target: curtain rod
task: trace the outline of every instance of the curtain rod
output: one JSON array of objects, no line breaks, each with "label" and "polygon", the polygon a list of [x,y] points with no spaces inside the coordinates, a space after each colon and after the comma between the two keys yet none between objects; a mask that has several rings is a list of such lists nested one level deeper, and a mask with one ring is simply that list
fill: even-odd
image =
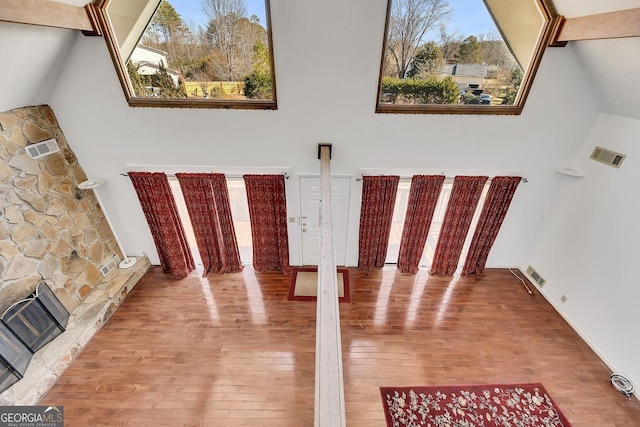
[{"label": "curtain rod", "polygon": [[[244,175],[236,174],[223,174],[228,178],[243,178]],[[289,179],[290,177],[287,172],[281,172],[285,179]],[[164,173],[168,177],[176,177],[176,175],[174,174]],[[123,176],[128,177],[128,173],[122,173],[119,175]]]},{"label": "curtain rod", "polygon": [[[445,177],[445,179],[453,179],[457,176],[474,176],[472,175],[463,175],[447,176],[443,173],[444,174],[440,174],[440,175]],[[411,176],[400,176],[400,179],[410,179],[414,176],[413,175]],[[358,182],[363,180],[364,174],[362,174],[359,178],[355,178]],[[521,182],[526,183],[528,182],[528,178],[524,177],[522,179],[521,177]],[[488,181],[492,181],[492,177],[488,177]],[[379,175],[365,175],[368,176],[381,176]],[[393,174],[386,175],[380,174],[383,176],[389,176]]]}]

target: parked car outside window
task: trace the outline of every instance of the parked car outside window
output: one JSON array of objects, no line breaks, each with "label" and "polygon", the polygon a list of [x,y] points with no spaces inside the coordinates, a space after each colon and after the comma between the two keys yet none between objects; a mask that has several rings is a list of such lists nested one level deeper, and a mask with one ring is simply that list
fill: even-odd
[{"label": "parked car outside window", "polygon": [[491,100],[492,98],[490,94],[481,94],[479,97],[481,105],[482,104],[491,104]]}]

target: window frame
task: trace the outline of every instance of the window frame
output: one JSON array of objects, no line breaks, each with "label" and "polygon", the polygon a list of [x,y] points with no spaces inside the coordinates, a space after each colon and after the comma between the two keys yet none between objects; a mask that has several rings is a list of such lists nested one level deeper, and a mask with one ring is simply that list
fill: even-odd
[{"label": "window frame", "polygon": [[539,36],[538,42],[532,56],[528,69],[523,72],[523,79],[515,101],[513,105],[503,105],[437,104],[390,104],[381,102],[382,83],[392,5],[392,0],[387,0],[387,10],[386,14],[381,57],[376,98],[376,113],[407,114],[462,114],[485,115],[520,115],[523,109],[542,58],[545,49],[550,46],[555,34],[559,29],[559,17],[551,0],[531,0],[537,3],[544,21]]},{"label": "window frame", "polygon": [[121,55],[115,35],[107,9],[111,0],[96,0],[95,5],[98,24],[101,30],[127,102],[130,107],[182,108],[240,109],[251,110],[277,110],[277,96],[274,54],[271,23],[270,0],[264,0],[265,4],[266,29],[268,40],[268,46],[273,96],[273,100],[236,100],[181,98],[163,98],[141,97],[136,96],[127,71],[127,66]]}]

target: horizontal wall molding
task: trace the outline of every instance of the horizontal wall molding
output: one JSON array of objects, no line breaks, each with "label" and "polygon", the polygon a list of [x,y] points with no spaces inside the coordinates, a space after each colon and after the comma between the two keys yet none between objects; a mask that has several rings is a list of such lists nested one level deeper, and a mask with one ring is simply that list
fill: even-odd
[{"label": "horizontal wall molding", "polygon": [[249,166],[245,167],[239,166],[205,166],[183,165],[153,165],[127,164],[123,173],[127,173],[131,171],[142,172],[163,172],[169,175],[174,175],[177,173],[221,173],[231,177],[241,177],[246,174],[281,174],[285,173],[290,175],[291,167],[259,167]]},{"label": "horizontal wall molding", "polygon": [[415,175],[443,175],[447,177],[462,176],[487,176],[491,177],[498,176],[521,176],[522,171],[514,169],[414,169],[392,168],[388,169],[384,168],[360,168],[358,171],[360,175],[397,175],[403,178],[410,178]]},{"label": "horizontal wall molding", "polygon": [[[320,178],[320,174],[314,173],[298,173],[297,172],[296,177],[303,178]],[[356,176],[352,174],[344,173],[341,173],[337,174],[331,174],[331,177],[342,178],[356,178]]]}]

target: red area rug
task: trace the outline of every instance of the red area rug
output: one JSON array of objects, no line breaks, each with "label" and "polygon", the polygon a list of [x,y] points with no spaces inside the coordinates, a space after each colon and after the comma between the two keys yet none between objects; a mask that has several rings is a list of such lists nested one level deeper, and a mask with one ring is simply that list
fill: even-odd
[{"label": "red area rug", "polygon": [[540,382],[529,384],[505,384],[421,387],[381,387],[380,389],[386,420],[388,427],[415,427],[419,426],[440,427],[469,427],[473,426],[496,427],[570,426],[569,422],[557,407]]},{"label": "red area rug", "polygon": [[[288,297],[289,300],[298,301],[317,301],[317,267],[294,267],[292,270],[290,287]],[[350,294],[348,269],[344,268],[338,268],[337,271],[339,298],[340,303],[350,303]]]}]

